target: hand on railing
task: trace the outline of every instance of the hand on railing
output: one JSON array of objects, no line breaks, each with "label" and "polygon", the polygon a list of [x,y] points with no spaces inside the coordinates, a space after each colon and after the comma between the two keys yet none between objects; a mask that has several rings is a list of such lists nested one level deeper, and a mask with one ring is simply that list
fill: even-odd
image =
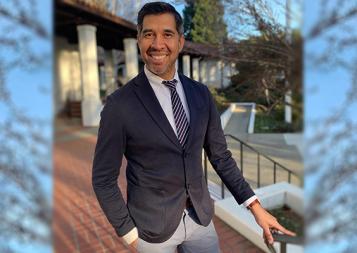
[{"label": "hand on railing", "polygon": [[277,220],[277,219],[268,212],[260,205],[259,201],[255,202],[253,202],[254,204],[249,207],[257,223],[263,230],[263,237],[266,243],[271,244],[271,246],[274,242],[274,239],[272,233],[272,231],[278,231],[284,234],[291,236],[297,235],[293,232],[283,227]]}]

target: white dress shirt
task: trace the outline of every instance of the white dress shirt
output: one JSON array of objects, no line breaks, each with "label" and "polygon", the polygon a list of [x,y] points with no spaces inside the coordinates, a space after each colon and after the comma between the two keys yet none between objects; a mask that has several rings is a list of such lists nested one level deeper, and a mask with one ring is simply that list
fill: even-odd
[{"label": "white dress shirt", "polygon": [[[144,70],[145,74],[148,79],[151,86],[168,120],[177,137],[177,133],[172,106],[171,97],[171,91],[166,85],[162,84],[163,79],[149,71],[145,64]],[[188,107],[186,98],[181,81],[176,70],[173,79],[177,80],[176,90],[179,96],[189,123],[190,121],[189,109]]]}]

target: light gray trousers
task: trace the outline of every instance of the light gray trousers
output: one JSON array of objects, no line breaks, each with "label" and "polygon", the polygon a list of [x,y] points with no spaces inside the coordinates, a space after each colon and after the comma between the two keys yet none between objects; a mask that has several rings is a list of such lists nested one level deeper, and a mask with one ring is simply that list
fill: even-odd
[{"label": "light gray trousers", "polygon": [[138,242],[137,249],[139,253],[176,253],[174,252],[183,253],[220,253],[218,238],[212,221],[207,227],[198,224],[194,221],[197,219],[193,209],[185,209],[180,223],[178,227],[172,237],[166,241],[162,243],[149,243],[139,238]]}]

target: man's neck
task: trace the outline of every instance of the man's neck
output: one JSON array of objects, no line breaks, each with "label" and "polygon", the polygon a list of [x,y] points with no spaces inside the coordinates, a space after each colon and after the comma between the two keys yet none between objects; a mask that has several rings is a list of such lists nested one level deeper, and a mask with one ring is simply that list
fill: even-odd
[{"label": "man's neck", "polygon": [[153,75],[157,77],[158,78],[160,78],[167,81],[167,80],[171,80],[175,77],[176,73],[176,67],[173,72],[170,76],[169,78],[160,76],[153,72],[148,68],[147,69],[147,65],[145,65],[144,68]]}]

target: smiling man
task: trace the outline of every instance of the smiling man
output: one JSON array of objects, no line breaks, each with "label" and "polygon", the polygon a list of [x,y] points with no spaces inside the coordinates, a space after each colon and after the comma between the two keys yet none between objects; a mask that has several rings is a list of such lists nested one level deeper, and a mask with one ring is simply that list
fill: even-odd
[{"label": "smiling man", "polygon": [[[92,179],[94,191],[105,214],[119,236],[141,253],[172,253],[176,252],[195,253],[220,253],[217,235],[212,220],[214,213],[213,203],[209,194],[202,170],[202,148],[206,151],[211,164],[238,202],[251,210],[257,222],[263,229],[265,240],[272,244],[273,240],[270,229],[275,229],[287,234],[294,235],[279,224],[276,219],[263,209],[254,193],[241,174],[227,147],[219,116],[210,93],[206,86],[178,73],[175,67],[175,63],[184,44],[182,19],[172,5],[162,2],[155,2],[144,5],[138,14],[138,43],[142,58],[145,63],[144,71],[119,90],[108,96],[106,104],[101,114],[101,119],[94,159]],[[127,180],[127,203],[125,203],[117,184],[123,154],[127,160],[126,176]]]}]

